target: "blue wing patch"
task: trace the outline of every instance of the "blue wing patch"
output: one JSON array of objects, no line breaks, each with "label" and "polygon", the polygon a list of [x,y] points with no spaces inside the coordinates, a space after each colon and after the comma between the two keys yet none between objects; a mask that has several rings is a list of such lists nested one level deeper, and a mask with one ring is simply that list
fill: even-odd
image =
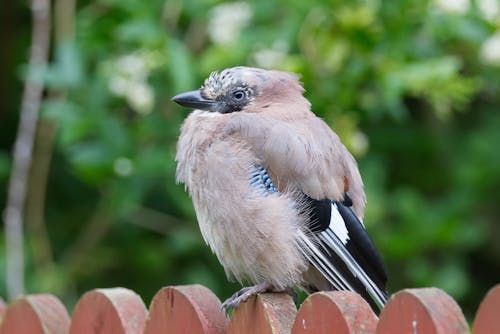
[{"label": "blue wing patch", "polygon": [[268,194],[277,193],[278,190],[273,183],[269,176],[267,169],[261,166],[257,165],[251,175],[250,184],[254,187],[262,191],[263,194]]}]

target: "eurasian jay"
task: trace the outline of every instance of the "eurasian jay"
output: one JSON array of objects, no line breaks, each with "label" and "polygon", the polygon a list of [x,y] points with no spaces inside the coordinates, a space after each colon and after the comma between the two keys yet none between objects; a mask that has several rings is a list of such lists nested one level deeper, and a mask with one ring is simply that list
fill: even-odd
[{"label": "eurasian jay", "polygon": [[191,196],[202,235],[224,268],[228,277],[236,279],[241,284],[248,281],[256,285],[241,289],[223,303],[223,309],[234,308],[253,295],[268,291],[286,291],[293,294],[296,287],[309,293],[320,290],[347,290],[357,292],[367,300],[374,310],[382,308],[387,299],[386,285],[387,275],[383,262],[362,223],[366,201],[362,180],[355,160],[334,132],[319,118],[313,114],[296,75],[284,72],[246,67],[234,67],[210,75],[199,90],[176,95],[172,100],[181,105],[196,109],[184,120],[177,146],[177,181],[183,183]]}]

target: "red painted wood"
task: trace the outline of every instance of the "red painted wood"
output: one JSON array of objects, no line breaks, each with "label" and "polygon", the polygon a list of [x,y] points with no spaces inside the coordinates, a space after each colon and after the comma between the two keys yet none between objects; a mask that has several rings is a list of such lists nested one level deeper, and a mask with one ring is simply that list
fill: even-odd
[{"label": "red painted wood", "polygon": [[0,327],[0,333],[5,334],[29,333],[30,334],[67,334],[70,323],[68,312],[59,300],[54,296],[47,294],[40,294],[26,296],[13,301],[7,308]]},{"label": "red painted wood", "polygon": [[478,310],[474,321],[473,330],[473,334],[483,334],[500,333],[500,284],[491,288],[481,303]]},{"label": "red painted wood", "polygon": [[259,334],[281,334],[290,333],[291,328],[297,311],[294,303],[289,295],[282,293],[265,293],[252,298],[241,304],[239,308],[234,310],[227,333],[230,334],[248,334],[252,333]]},{"label": "red painted wood", "polygon": [[442,290],[435,288],[422,288],[420,289],[406,289],[393,295],[384,308],[381,313],[376,333],[381,334],[413,334],[417,333],[434,334],[464,334],[469,332],[467,323],[461,310],[454,300]]},{"label": "red painted wood", "polygon": [[143,302],[139,296],[133,291],[123,288],[113,288],[109,289],[98,289],[90,291],[83,295],[77,304],[73,313],[73,318],[70,329],[70,334],[103,334],[107,333],[120,334],[141,334],[143,330],[147,315],[147,311]]},{"label": "red painted wood", "polygon": [[369,305],[362,297],[355,293],[344,291],[330,291],[326,292],[319,292],[311,295],[304,301],[299,310],[292,328],[292,334],[325,334],[329,333],[348,334],[371,334],[375,333],[378,319],[371,309]]},{"label": "red painted wood", "polygon": [[228,321],[227,316],[220,310],[221,304],[218,298],[208,289],[200,285],[187,285],[162,288],[155,296],[152,301],[150,307],[150,314],[147,321],[144,334],[153,334],[166,332],[171,333],[200,334],[204,333],[215,334],[221,334],[225,333]]}]

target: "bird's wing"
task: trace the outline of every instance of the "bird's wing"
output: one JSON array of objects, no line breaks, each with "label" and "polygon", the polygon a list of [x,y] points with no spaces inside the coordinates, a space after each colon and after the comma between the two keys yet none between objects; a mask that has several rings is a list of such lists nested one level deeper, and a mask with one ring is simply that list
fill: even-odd
[{"label": "bird's wing", "polygon": [[297,195],[297,204],[302,206],[309,225],[299,235],[299,243],[302,253],[335,289],[357,291],[374,306],[381,307],[385,304],[387,297],[385,286],[387,278],[386,272],[382,261],[359,218],[363,215],[365,199],[361,178],[355,161],[337,137],[324,122],[315,117],[307,117],[298,121],[267,119],[261,115],[253,118],[250,125],[247,120],[238,122],[238,129],[253,145],[254,149],[262,159],[270,175],[274,175],[276,185],[268,186],[271,191],[291,191],[302,195]]},{"label": "bird's wing", "polygon": [[228,132],[239,132],[250,144],[258,157],[263,161],[277,187],[282,191],[289,190],[297,190],[314,199],[322,199],[343,200],[345,193],[351,198],[353,203],[352,209],[361,220],[363,218],[366,201],[361,178],[356,162],[335,133],[320,119],[309,112],[299,118],[277,118],[275,113],[271,116],[243,113],[239,115],[233,115],[228,127],[232,128]]},{"label": "bird's wing", "polygon": [[[362,224],[349,207],[349,198],[343,203],[327,199],[321,200],[315,200],[303,194],[303,198],[297,201],[297,205],[301,206],[304,215],[309,226],[302,230],[298,231],[298,245],[305,258],[318,270],[333,289],[354,291],[360,294],[371,304],[374,309],[381,309],[387,300],[387,295],[385,286],[387,278],[386,271],[381,258]],[[280,192],[269,178],[268,170],[261,166],[257,166],[250,182],[252,186],[265,193],[275,193]]]}]

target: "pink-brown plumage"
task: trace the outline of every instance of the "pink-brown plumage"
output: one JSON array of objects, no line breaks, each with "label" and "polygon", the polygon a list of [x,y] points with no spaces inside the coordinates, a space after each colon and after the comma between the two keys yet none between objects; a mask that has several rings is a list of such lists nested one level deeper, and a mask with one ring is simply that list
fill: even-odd
[{"label": "pink-brown plumage", "polygon": [[[177,147],[177,181],[184,183],[192,198],[202,235],[224,267],[227,274],[240,282],[249,281],[258,286],[257,292],[267,289],[282,291],[295,286],[308,290],[334,288],[311,263],[314,253],[304,252],[304,247],[314,248],[319,239],[311,235],[308,209],[301,196],[316,200],[327,199],[339,203],[348,197],[352,202],[352,210],[360,221],[363,217],[366,200],[362,182],[356,162],[335,133],[319,118],[311,112],[309,102],[303,96],[303,90],[296,75],[283,72],[240,67],[211,75],[196,95],[196,106],[206,104],[205,110],[195,110],[186,119],[182,127]],[[263,167],[278,191],[263,193],[261,188],[252,186],[249,180],[257,165]],[[184,94],[176,98],[180,104],[191,105]],[[229,306],[237,306],[242,299],[234,295]],[[354,276],[361,274],[355,265],[351,270]],[[310,236],[312,242],[310,247],[303,243]]]}]

